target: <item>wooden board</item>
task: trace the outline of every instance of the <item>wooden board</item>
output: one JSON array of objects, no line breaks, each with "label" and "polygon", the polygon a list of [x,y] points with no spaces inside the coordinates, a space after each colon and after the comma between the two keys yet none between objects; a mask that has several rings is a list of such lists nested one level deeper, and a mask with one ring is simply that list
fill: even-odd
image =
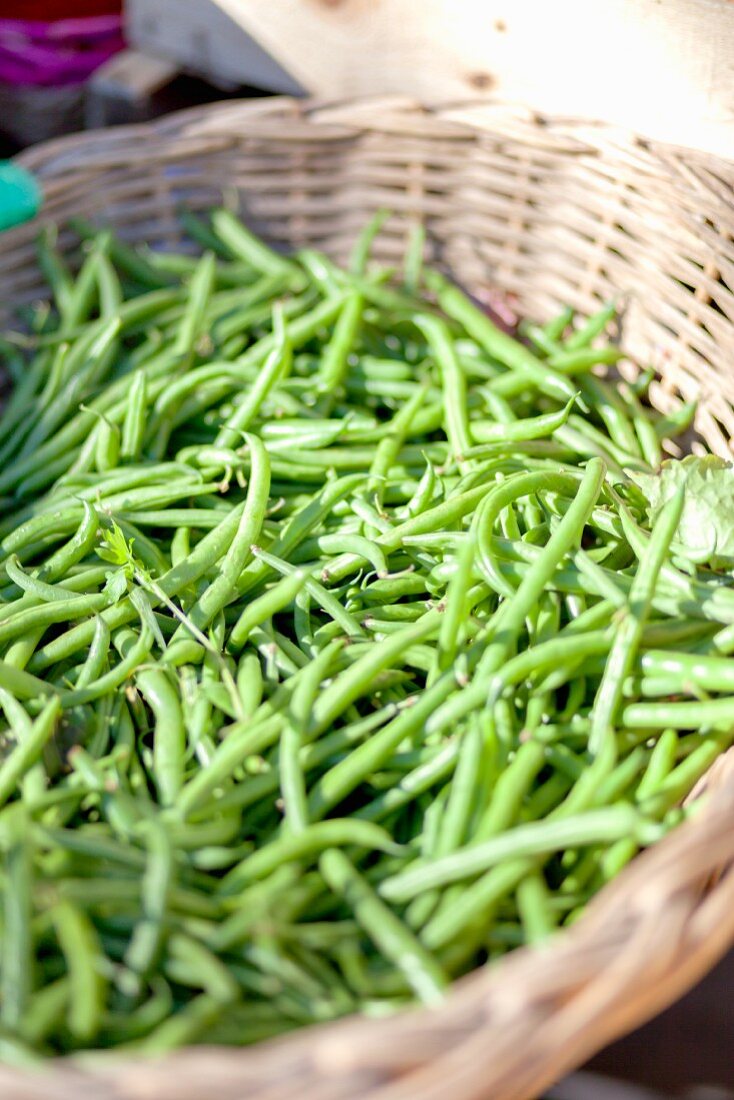
[{"label": "wooden board", "polygon": [[130,38],[144,49],[157,50],[208,73],[281,91],[303,90],[330,98],[401,92],[431,101],[500,95],[546,112],[601,119],[660,139],[707,149],[734,158],[734,2],[730,0],[128,0]]},{"label": "wooden board", "polygon": [[229,90],[232,85],[246,85],[292,95],[304,94],[306,90],[263,49],[244,28],[241,21],[241,12],[225,10],[216,0],[127,0],[124,9],[127,40],[138,49],[163,58],[204,77]]},{"label": "wooden board", "polygon": [[136,50],[128,49],[118,53],[97,69],[85,86],[85,127],[89,129],[111,125],[144,121],[153,116],[153,101],[156,94],[175,79],[180,70],[174,62],[151,56]]}]

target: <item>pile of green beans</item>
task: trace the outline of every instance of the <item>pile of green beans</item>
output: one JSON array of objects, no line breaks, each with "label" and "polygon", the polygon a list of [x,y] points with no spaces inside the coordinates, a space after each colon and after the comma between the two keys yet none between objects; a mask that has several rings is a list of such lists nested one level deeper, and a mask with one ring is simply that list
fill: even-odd
[{"label": "pile of green beans", "polygon": [[622,354],[608,336],[613,307],[580,321],[571,310],[510,336],[456,286],[422,265],[423,236],[412,234],[403,271],[375,266],[368,257],[382,214],[360,236],[347,271],[311,249],[285,258],[223,208],[205,218],[183,213],[183,230],[204,255],[136,247],[79,220],[76,267],[46,230],[37,247],[50,292],[0,344],[12,388],[0,418],[0,1059],[24,1064],[40,1056],[102,1047],[157,1053],[192,1042],[243,1044],[351,1012],[385,1013],[416,1000],[434,1004],[456,976],[572,924],[606,881],[695,809],[681,802],[734,735],[734,587],[730,577],[689,560],[675,540],[684,498],[673,496],[650,525],[646,500],[630,474],[657,470],[667,438],[689,427],[691,407],[663,419],[645,400],[650,374],[626,384],[609,373]]}]

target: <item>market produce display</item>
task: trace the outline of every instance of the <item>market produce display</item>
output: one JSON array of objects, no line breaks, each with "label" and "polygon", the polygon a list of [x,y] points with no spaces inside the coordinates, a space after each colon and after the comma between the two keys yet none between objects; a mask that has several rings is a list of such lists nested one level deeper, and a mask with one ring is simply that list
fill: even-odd
[{"label": "market produce display", "polygon": [[624,357],[608,336],[613,306],[581,321],[570,311],[510,336],[439,272],[422,269],[422,236],[415,232],[401,272],[368,262],[382,214],[365,229],[346,271],[312,250],[281,257],[223,208],[205,219],[182,213],[183,225],[204,256],[134,248],[82,221],[74,226],[84,244],[73,277],[48,231],[37,245],[51,296],[2,339],[3,361],[14,383],[0,420],[0,1059],[24,1063],[42,1055],[109,1046],[158,1053],[190,1042],[246,1043],[351,1012],[388,1013],[415,1000],[436,1003],[454,977],[573,923],[605,882],[701,803],[681,803],[734,736],[733,470],[714,456],[665,459],[664,442],[690,427],[692,406],[664,418],[645,402],[651,371],[631,383],[601,375]]}]

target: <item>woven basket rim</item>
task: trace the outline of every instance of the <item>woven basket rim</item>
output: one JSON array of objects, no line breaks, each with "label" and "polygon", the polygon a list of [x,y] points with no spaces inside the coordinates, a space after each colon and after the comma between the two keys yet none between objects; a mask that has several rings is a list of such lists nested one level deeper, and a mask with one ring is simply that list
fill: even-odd
[{"label": "woven basket rim", "polygon": [[[522,1079],[503,1083],[502,1100],[525,1100],[607,1042],[642,1022],[684,992],[734,943],[734,749],[718,759],[703,783],[711,791],[702,809],[651,850],[643,853],[597,896],[579,922],[539,948],[525,948],[456,982],[440,1010],[413,1008],[388,1019],[351,1018],[307,1029],[242,1050],[190,1048],[153,1063],[111,1054],[49,1063],[54,1074],[36,1077],[0,1067],[0,1092],[10,1100],[60,1100],[76,1090],[80,1099],[135,1100],[164,1095],[173,1077],[183,1087],[183,1098],[215,1095],[218,1088],[237,1087],[225,1095],[284,1099],[300,1094],[269,1082],[267,1066],[278,1060],[282,1076],[324,1080],[323,1098],[348,1096],[365,1100],[423,1100],[436,1076],[460,1081],[452,1095],[478,1100],[484,1094],[468,1086],[460,1067],[467,1058],[487,1059],[488,1030],[501,1020],[510,1031],[531,1011],[535,1036]],[[229,102],[188,109],[149,123],[61,137],[25,151],[16,160],[38,174],[49,195],[65,187],[81,170],[147,160],[146,141],[171,142],[171,159],[184,157],[187,148],[221,150],[238,141],[241,126],[253,137],[272,132],[274,119],[280,122],[279,142],[288,143],[290,121],[300,141],[310,129],[313,141],[340,141],[371,130],[401,137],[429,132],[449,142],[473,140],[483,132],[564,155],[623,156],[644,176],[649,165],[684,167],[694,193],[703,179],[721,182],[722,187],[705,187],[706,198],[733,215],[734,199],[728,192],[734,164],[712,154],[647,139],[607,123],[553,116],[500,100],[467,100],[431,108],[401,96],[330,102],[281,97]],[[649,984],[629,1007],[619,1003],[631,986],[645,946],[655,958],[645,973]],[[435,1059],[430,1045],[439,1029],[456,1037],[453,1047],[443,1042]],[[335,1075],[351,1081],[350,1092],[329,1091]],[[583,989],[601,966],[602,978],[592,998]],[[554,1050],[552,1077],[543,1066],[562,1034],[565,1050]]]},{"label": "woven basket rim", "polygon": [[520,138],[532,135],[537,148],[539,135],[546,135],[551,148],[565,147],[566,152],[607,154],[611,150],[654,154],[662,159],[683,157],[688,164],[704,168],[716,176],[723,166],[734,166],[734,151],[729,158],[679,144],[649,138],[632,129],[606,121],[575,115],[546,113],[513,100],[491,97],[479,100],[471,97],[442,102],[438,107],[409,96],[395,95],[328,100],[277,95],[254,100],[234,99],[181,109],[153,120],[69,134],[41,142],[18,153],[14,160],[31,170],[50,163],[52,172],[60,171],[53,159],[69,151],[76,154],[99,147],[114,150],[121,145],[129,155],[138,137],[156,134],[165,137],[186,131],[199,142],[210,128],[221,136],[221,126],[227,118],[245,119],[255,135],[257,123],[285,115],[319,129],[320,135],[345,136],[372,129],[384,132],[390,118],[402,122],[409,132],[411,121],[423,120],[449,137],[470,139],[483,130]]}]

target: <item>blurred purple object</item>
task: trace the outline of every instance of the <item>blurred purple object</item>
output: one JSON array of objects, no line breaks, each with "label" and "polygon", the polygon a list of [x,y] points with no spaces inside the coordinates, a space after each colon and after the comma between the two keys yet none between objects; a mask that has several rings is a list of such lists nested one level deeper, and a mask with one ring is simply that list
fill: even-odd
[{"label": "blurred purple object", "polygon": [[12,85],[59,87],[83,83],[99,66],[124,47],[121,16],[117,15],[99,16],[44,22],[9,19],[0,19],[0,81]]}]

